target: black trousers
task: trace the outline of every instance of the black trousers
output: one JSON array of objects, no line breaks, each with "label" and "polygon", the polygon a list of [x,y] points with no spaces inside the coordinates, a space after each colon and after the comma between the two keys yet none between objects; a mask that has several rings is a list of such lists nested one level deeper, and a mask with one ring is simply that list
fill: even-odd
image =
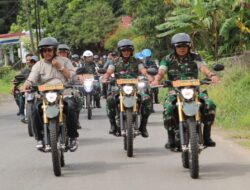
[{"label": "black trousers", "polygon": [[[75,138],[79,136],[78,132],[77,131],[78,116],[77,115],[77,105],[75,99],[72,97],[66,97],[68,98],[64,98],[63,102],[64,106],[63,111],[66,116],[66,120],[68,135],[71,138]],[[35,122],[35,126],[37,130],[37,135],[38,139],[36,140],[42,140],[43,138],[43,128],[42,111],[41,107],[42,105],[42,101],[40,100],[36,102],[36,108],[34,114],[31,116],[33,117]]]}]

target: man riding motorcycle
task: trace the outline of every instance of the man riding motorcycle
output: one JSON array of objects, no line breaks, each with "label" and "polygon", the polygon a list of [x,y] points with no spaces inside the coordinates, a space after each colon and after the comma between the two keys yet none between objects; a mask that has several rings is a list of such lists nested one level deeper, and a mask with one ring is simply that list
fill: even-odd
[{"label": "man riding motorcycle", "polygon": [[65,58],[70,58],[70,47],[69,49],[68,45],[64,44],[59,44],[57,48],[57,52],[58,56],[67,57]]},{"label": "man riding motorcycle", "polygon": [[[116,79],[123,78],[137,78],[139,74],[139,73],[148,77],[149,80],[152,80],[152,76],[148,75],[146,70],[142,63],[138,60],[133,57],[134,46],[133,45],[131,41],[127,39],[123,39],[118,42],[118,51],[120,55],[120,56],[116,64],[110,64],[103,78],[103,83],[105,83],[113,73],[115,73],[115,77]],[[142,103],[141,102],[142,108],[142,115],[139,129],[143,137],[148,137],[148,134],[146,126],[147,124],[148,118],[151,112],[151,100],[149,95],[141,93],[140,95]],[[120,132],[116,123],[115,116],[116,118],[116,111],[115,107],[116,95],[119,93],[116,91],[108,95],[107,100],[107,113],[110,121],[111,127],[109,133],[111,134],[115,134],[118,132]]]},{"label": "man riding motorcycle", "polygon": [[[143,49],[141,52],[141,53],[144,58],[144,64],[145,68],[154,68],[158,69],[158,67],[156,63],[154,63],[156,62],[152,60],[152,51],[149,49]],[[158,88],[156,88],[152,89],[153,92],[151,94],[153,93],[154,95],[154,100],[151,101],[153,101],[157,104],[159,103],[158,99],[158,95],[159,91]]]},{"label": "man riding motorcycle", "polygon": [[[96,72],[97,70],[95,62],[93,60],[93,52],[89,50],[85,50],[87,51],[84,51],[83,56],[84,61],[82,66],[85,70],[85,74],[91,74],[95,75],[96,78],[97,76],[97,72]],[[97,108],[101,108],[100,99],[101,90],[100,83],[98,82],[96,83],[95,84],[95,89],[94,100]]]},{"label": "man riding motorcycle", "polygon": [[[47,82],[48,80],[52,81],[56,79],[63,83],[69,82],[74,74],[74,68],[71,62],[68,58],[57,56],[56,54],[58,43],[56,39],[52,37],[48,37],[43,39],[39,42],[38,46],[40,53],[43,59],[41,61],[34,65],[28,78],[22,87],[22,91],[25,91],[28,87],[32,85],[32,83],[36,84],[38,83],[42,84]],[[76,103],[73,97],[67,97],[63,99],[64,106],[63,110],[67,118],[66,120],[67,122],[69,141],[69,150],[74,151],[78,148],[77,138],[79,135],[77,131],[77,122]],[[42,131],[43,129],[41,107],[41,100],[36,101],[36,110],[34,114],[33,113],[33,118],[35,122],[35,126],[37,130],[38,135],[37,148],[42,149],[44,145],[43,142],[43,135]]]},{"label": "man riding motorcycle", "polygon": [[[22,94],[18,88],[18,84],[19,85],[15,79],[13,81],[12,89],[11,87],[11,92],[14,96],[16,102],[19,108],[19,112],[16,114],[21,116],[21,121],[25,123],[27,122],[27,117],[26,119],[24,111],[25,109],[25,98],[23,94]],[[26,80],[29,75],[34,64],[38,61],[38,57],[37,56],[33,56],[33,54],[30,54],[30,53],[25,56],[26,58],[26,66],[17,74],[19,75],[23,75],[25,78]]]},{"label": "man riding motorcycle", "polygon": [[[151,85],[158,85],[160,81],[166,73],[170,81],[180,80],[197,79],[199,71],[207,77],[214,83],[219,82],[219,78],[212,72],[208,69],[206,64],[202,58],[198,54],[191,52],[191,39],[189,35],[185,33],[177,33],[172,37],[171,42],[174,48],[174,52],[167,56],[163,58],[160,64],[159,71]],[[176,102],[176,96],[173,90],[170,89],[164,103],[164,110],[163,114],[164,126],[168,133],[168,141],[164,147],[172,149],[179,146],[175,144],[175,134],[174,130],[176,127],[178,119],[177,118],[178,116]],[[212,100],[208,96],[207,92],[204,91],[199,94],[199,98],[203,105],[201,106],[202,120],[204,127],[204,145],[209,146],[215,146],[216,144],[211,138],[211,127],[213,123],[215,118],[215,114],[216,106]]]}]

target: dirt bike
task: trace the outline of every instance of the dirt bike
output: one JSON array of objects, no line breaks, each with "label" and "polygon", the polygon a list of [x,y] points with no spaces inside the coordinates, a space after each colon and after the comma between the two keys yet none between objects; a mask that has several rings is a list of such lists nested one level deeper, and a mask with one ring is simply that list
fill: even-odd
[{"label": "dirt bike", "polygon": [[25,81],[26,77],[25,76],[20,74],[15,76],[15,80],[13,81],[14,87],[15,95],[18,100],[19,104],[19,108],[20,107],[24,105],[24,115],[26,119],[27,117],[27,123],[25,118],[23,121],[24,123],[28,124],[28,134],[31,138],[32,137],[34,136],[34,132],[33,121],[31,121],[31,117],[30,117],[34,109],[33,110],[34,104],[34,97],[33,92],[29,91],[25,92],[20,92],[20,91],[18,86]]},{"label": "dirt bike", "polygon": [[[180,149],[182,154],[182,164],[184,168],[189,168],[190,176],[195,179],[199,177],[199,155],[206,147],[204,144],[203,133],[203,129],[204,125],[202,124],[201,117],[201,103],[198,97],[200,90],[200,85],[208,85],[212,82],[208,79],[198,80],[200,79],[190,79],[192,80],[187,80],[165,81],[164,85],[159,85],[159,87],[172,87],[176,95],[177,102],[176,103],[178,114],[178,120],[179,128],[175,130],[175,138],[176,142],[175,143],[180,145]],[[225,68],[219,65],[214,67],[214,71],[220,71]]]},{"label": "dirt bike", "polygon": [[134,138],[139,135],[140,135],[139,126],[140,106],[141,108],[139,98],[137,91],[138,79],[117,79],[116,83],[119,89],[119,95],[116,97],[119,99],[118,104],[116,107],[117,115],[119,115],[119,117],[117,117],[117,122],[124,140],[123,139],[124,148],[127,152],[128,157],[133,157]]},{"label": "dirt bike", "polygon": [[56,85],[39,85],[38,88],[39,93],[42,99],[42,112],[44,139],[44,152],[51,152],[52,156],[53,169],[55,176],[61,176],[61,167],[65,166],[64,154],[67,150],[68,140],[66,122],[66,117],[63,113],[63,95],[62,95],[64,88],[64,84],[60,84]]}]

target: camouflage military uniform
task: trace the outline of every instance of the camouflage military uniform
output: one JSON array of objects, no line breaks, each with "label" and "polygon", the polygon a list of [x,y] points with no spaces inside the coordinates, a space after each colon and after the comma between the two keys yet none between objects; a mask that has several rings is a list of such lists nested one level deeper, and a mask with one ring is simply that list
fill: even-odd
[{"label": "camouflage military uniform", "polygon": [[[198,73],[200,65],[205,64],[201,57],[198,55],[191,52],[188,56],[181,60],[176,58],[174,54],[170,54],[163,59],[160,64],[160,68],[166,71],[169,80],[173,81],[176,80],[198,79]],[[173,90],[170,89],[168,94],[166,98],[165,97],[164,108],[163,116],[164,122],[164,127],[171,133],[176,126],[178,122],[178,116],[176,104],[176,96]],[[216,105],[214,103],[208,96],[207,92],[204,91],[199,94],[199,98],[202,103],[201,108],[202,117],[202,121],[205,126],[210,126],[214,123]]]},{"label": "camouflage military uniform", "polygon": [[[100,82],[99,84],[99,77],[98,79],[96,75],[95,78],[97,80],[98,80],[97,84],[96,82],[95,85],[95,92],[94,97],[96,104],[97,107],[100,107],[100,99],[101,89]],[[87,72],[84,74],[94,74],[95,76],[96,72],[96,65],[93,61],[92,63],[83,63],[83,68],[85,68],[85,72]]]},{"label": "camouflage military uniform", "polygon": [[[115,66],[113,64],[109,66],[109,70],[110,68],[114,69],[115,77],[116,79],[123,78],[137,78],[139,74],[139,69],[144,67],[143,64],[134,58],[131,57],[127,63],[125,64],[123,63],[122,58],[119,58],[119,59]],[[141,122],[141,126],[147,124],[147,120],[151,112],[152,107],[151,104],[151,99],[149,95],[144,93],[140,93],[141,101],[142,118],[143,118]],[[116,98],[114,98],[118,95],[118,91],[117,90],[112,92],[108,95],[107,100],[106,109],[107,107],[107,114],[110,120],[111,125],[116,125],[115,123],[116,109],[115,111],[116,102]],[[125,73],[122,72],[126,71],[125,72]]]}]

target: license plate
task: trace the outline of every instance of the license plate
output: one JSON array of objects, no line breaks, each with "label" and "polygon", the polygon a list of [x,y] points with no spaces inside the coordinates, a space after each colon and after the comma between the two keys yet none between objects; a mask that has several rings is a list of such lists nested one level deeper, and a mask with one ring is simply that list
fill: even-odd
[{"label": "license plate", "polygon": [[93,79],[94,77],[94,75],[92,74],[83,74],[82,77],[84,79]]},{"label": "license plate", "polygon": [[178,87],[193,86],[199,86],[200,84],[200,80],[196,79],[192,79],[194,80],[181,80],[173,81],[172,83],[173,87]]},{"label": "license plate", "polygon": [[137,84],[138,83],[138,79],[117,79],[117,83],[118,85],[123,84]]},{"label": "license plate", "polygon": [[38,86],[38,90],[41,91],[45,91],[56,90],[60,90],[64,89],[64,88],[63,84],[59,84],[57,85],[42,85]]}]

